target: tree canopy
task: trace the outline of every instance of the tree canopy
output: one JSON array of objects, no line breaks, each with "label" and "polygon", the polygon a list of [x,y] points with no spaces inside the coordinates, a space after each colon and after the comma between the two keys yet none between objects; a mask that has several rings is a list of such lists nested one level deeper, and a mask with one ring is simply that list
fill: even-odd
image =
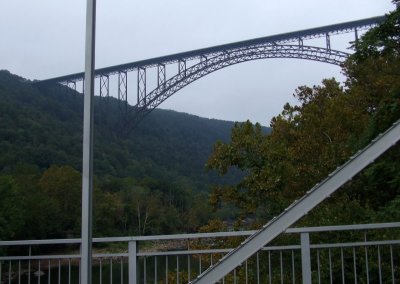
[{"label": "tree canopy", "polygon": [[[214,150],[207,163],[207,167],[223,175],[233,169],[238,169],[244,173],[244,178],[236,184],[214,186],[210,201],[216,207],[233,204],[240,209],[242,219],[251,217],[255,223],[267,221],[320,181],[378,134],[385,130],[395,121],[400,118],[400,41],[399,8],[389,14],[385,22],[369,31],[361,38],[353,44],[355,51],[343,66],[343,72],[347,78],[343,86],[334,79],[325,79],[320,86],[301,86],[293,93],[299,104],[294,105],[286,104],[280,114],[271,120],[272,134],[263,134],[260,125],[248,122],[235,124],[231,136],[231,141],[227,143],[220,142],[214,145]],[[399,198],[400,192],[399,174],[400,170],[400,148],[398,144],[344,187],[345,188],[315,210],[305,222],[315,225],[320,224],[353,223],[373,219],[379,210],[394,210],[393,200]]]},{"label": "tree canopy", "polygon": [[[208,187],[217,175],[205,172],[204,165],[215,141],[228,139],[233,122],[214,120],[166,110],[156,110],[128,137],[121,138],[113,131],[121,120],[117,100],[95,97],[94,189],[94,236],[108,236],[162,234],[195,231],[213,215],[207,201]],[[37,87],[29,81],[0,69],[0,239],[33,239],[80,237],[81,201],[82,111],[83,102],[82,95],[62,86]],[[229,179],[236,179],[233,174]]]}]

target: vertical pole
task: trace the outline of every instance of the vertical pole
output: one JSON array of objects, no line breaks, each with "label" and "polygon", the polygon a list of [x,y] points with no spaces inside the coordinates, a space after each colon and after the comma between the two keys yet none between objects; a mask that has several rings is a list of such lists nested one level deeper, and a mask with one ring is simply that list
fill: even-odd
[{"label": "vertical pole", "polygon": [[137,242],[135,241],[130,241],[128,245],[128,266],[129,284],[136,284],[137,282]]},{"label": "vertical pole", "polygon": [[157,68],[158,72],[158,89],[161,85],[164,89],[165,88],[166,82],[166,69],[164,64],[158,64]]},{"label": "vertical pole", "polygon": [[329,33],[326,33],[326,46],[329,52],[331,50],[330,37]]},{"label": "vertical pole", "polygon": [[[146,99],[146,94],[147,96],[146,89],[146,68],[144,67],[138,67],[138,71],[137,88],[137,102],[138,106],[141,106],[146,107],[147,104]],[[140,101],[144,100],[143,101],[143,102]]]},{"label": "vertical pole", "polygon": [[85,63],[85,76],[84,99],[84,111],[83,134],[83,151],[82,174],[82,211],[81,244],[81,272],[80,283],[92,284],[92,196],[93,174],[93,108],[94,86],[95,47],[95,40],[96,0],[87,0],[86,19]]},{"label": "vertical pole", "polygon": [[358,31],[356,27],[355,29],[355,40],[357,43],[359,38],[358,37]]},{"label": "vertical pole", "polygon": [[302,283],[306,284],[310,284],[311,282],[311,267],[310,250],[310,246],[309,233],[301,233],[301,245],[302,265]]},{"label": "vertical pole", "polygon": [[178,63],[178,73],[181,74],[179,73],[184,72],[184,75],[186,75],[186,61],[185,59],[183,60],[179,60]]},{"label": "vertical pole", "polygon": [[124,125],[127,121],[127,109],[128,105],[127,98],[127,72],[123,71],[119,71],[118,74],[118,106],[119,106],[122,125]]},{"label": "vertical pole", "polygon": [[301,49],[303,46],[303,40],[300,36],[298,39],[298,44]]}]

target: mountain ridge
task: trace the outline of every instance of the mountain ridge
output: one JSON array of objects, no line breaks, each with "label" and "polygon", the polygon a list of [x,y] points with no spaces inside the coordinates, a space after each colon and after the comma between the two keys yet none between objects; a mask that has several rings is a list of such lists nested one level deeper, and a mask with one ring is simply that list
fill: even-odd
[{"label": "mountain ridge", "polygon": [[[115,130],[121,120],[117,99],[94,97],[94,171],[96,175],[110,175],[120,177],[150,178],[172,179],[189,179],[200,190],[205,190],[219,177],[214,173],[206,172],[204,166],[215,142],[219,140],[226,142],[230,140],[230,132],[235,122],[206,118],[171,110],[155,109],[124,139],[118,136]],[[4,70],[0,70],[0,96],[2,116],[0,123],[0,171],[11,171],[14,166],[21,163],[33,164],[42,170],[54,165],[70,165],[76,169],[81,170],[83,103],[83,95],[63,86],[36,87],[35,83]],[[226,181],[236,178],[231,176]]]}]

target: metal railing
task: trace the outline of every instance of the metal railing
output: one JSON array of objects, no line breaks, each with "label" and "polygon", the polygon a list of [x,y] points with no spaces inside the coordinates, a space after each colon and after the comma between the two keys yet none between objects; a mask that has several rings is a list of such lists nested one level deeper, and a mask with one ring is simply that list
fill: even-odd
[{"label": "metal railing", "polygon": [[[400,223],[376,224],[301,228],[289,228],[269,246],[262,249],[218,282],[220,283],[302,283],[305,274],[311,279],[310,283],[399,283],[400,275]],[[189,283],[255,231],[228,232],[132,237],[106,238],[94,238],[93,271],[93,283]],[[17,283],[79,283],[80,267],[80,239],[62,239],[56,240],[0,241],[0,283],[12,284]]]}]

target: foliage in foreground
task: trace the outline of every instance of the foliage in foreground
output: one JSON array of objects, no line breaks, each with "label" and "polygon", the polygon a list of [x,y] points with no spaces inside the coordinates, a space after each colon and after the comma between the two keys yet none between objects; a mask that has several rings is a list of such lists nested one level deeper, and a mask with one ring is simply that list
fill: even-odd
[{"label": "foliage in foreground", "polygon": [[[294,94],[298,101],[297,105],[286,104],[281,114],[271,120],[272,135],[263,135],[260,125],[248,122],[236,124],[232,131],[230,143],[217,142],[212,153],[206,166],[224,175],[234,168],[242,171],[246,175],[241,181],[233,185],[215,186],[210,200],[215,209],[230,203],[240,208],[241,216],[237,226],[247,225],[242,221],[250,218],[252,226],[268,221],[324,178],[377,135],[386,129],[400,117],[400,28],[399,24],[400,13],[399,8],[388,15],[386,22],[370,31],[354,44],[355,52],[343,66],[343,72],[347,77],[344,88],[334,79],[325,79],[320,86],[300,86]],[[394,221],[399,214],[399,208],[394,205],[400,197],[400,146],[396,145],[350,182],[341,190],[301,221],[301,225],[322,225],[367,222],[371,220]]]}]

